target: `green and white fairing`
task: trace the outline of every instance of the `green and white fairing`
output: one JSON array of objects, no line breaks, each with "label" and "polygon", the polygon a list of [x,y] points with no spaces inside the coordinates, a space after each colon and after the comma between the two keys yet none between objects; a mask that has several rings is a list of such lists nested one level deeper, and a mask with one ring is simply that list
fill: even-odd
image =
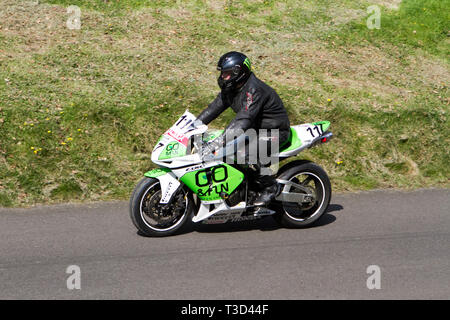
[{"label": "green and white fairing", "polygon": [[[172,196],[182,183],[195,193],[201,201],[199,211],[193,219],[194,223],[203,220],[219,213],[239,213],[245,211],[246,203],[242,202],[233,207],[229,207],[223,199],[234,191],[244,180],[244,173],[223,162],[221,158],[215,161],[203,162],[199,152],[190,153],[190,143],[192,135],[203,134],[203,142],[212,140],[221,134],[224,130],[216,130],[207,132],[208,126],[196,122],[196,117],[187,110],[177,121],[174,125],[161,136],[153,150],[151,160],[160,167],[147,172],[144,176],[159,179],[162,193],[160,203],[168,204]],[[304,124],[291,127],[291,135],[288,142],[281,146],[279,156],[284,157],[294,156],[304,149],[312,146],[325,137],[324,133],[326,132],[330,124],[327,120],[310,124]],[[210,211],[210,204],[214,204],[214,210]]]},{"label": "green and white fairing", "polygon": [[328,129],[330,125],[330,121],[320,121],[318,122],[310,123],[291,126],[291,133],[288,142],[281,146],[279,156],[282,157],[288,157],[297,155],[301,151],[314,145],[323,139],[327,139],[327,135],[325,134]]}]

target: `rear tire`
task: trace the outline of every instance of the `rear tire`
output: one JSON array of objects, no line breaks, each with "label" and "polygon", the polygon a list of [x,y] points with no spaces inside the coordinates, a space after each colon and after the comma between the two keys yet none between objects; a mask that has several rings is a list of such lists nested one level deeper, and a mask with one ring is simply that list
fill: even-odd
[{"label": "rear tire", "polygon": [[174,235],[177,233],[186,225],[193,210],[193,201],[189,192],[184,188],[180,189],[176,195],[171,210],[162,211],[162,207],[159,203],[161,196],[161,189],[159,179],[145,177],[137,185],[134,190],[130,200],[130,216],[133,223],[141,234],[146,236],[159,237]]},{"label": "rear tire", "polygon": [[[319,166],[311,162],[306,162],[282,171],[277,179],[287,180],[307,186],[315,195],[315,199],[309,203],[299,203],[274,201],[273,207],[278,212],[272,217],[282,225],[289,228],[302,228],[314,225],[326,211],[330,202],[332,193],[330,180],[325,171]],[[297,192],[301,193],[302,191],[293,189]]]}]

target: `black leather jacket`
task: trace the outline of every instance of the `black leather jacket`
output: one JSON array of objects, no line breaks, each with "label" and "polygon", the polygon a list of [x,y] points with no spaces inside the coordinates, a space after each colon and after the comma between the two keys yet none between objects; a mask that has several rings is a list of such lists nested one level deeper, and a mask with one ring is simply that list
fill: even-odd
[{"label": "black leather jacket", "polygon": [[289,138],[290,130],[290,124],[286,110],[280,98],[273,88],[272,88],[259,79],[252,73],[246,83],[233,95],[220,92],[215,99],[198,117],[204,124],[208,124],[216,118],[225,110],[230,106],[237,115],[226,128],[224,132],[218,141],[222,141],[229,130],[240,129],[244,131],[251,128],[256,130],[261,129],[279,129],[280,139],[279,143],[282,144]]}]

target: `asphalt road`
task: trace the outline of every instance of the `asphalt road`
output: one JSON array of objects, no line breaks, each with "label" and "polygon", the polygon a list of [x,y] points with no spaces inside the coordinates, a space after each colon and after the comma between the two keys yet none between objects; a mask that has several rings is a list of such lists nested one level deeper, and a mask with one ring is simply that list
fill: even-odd
[{"label": "asphalt road", "polygon": [[[148,238],[138,235],[130,220],[127,202],[96,203],[84,205],[64,205],[37,207],[28,209],[0,209],[0,299],[431,299],[450,299],[450,189],[434,189],[409,192],[380,191],[333,195],[328,213],[324,215],[316,227],[296,230],[281,228],[270,218],[259,222],[214,226],[202,225],[187,233],[169,238]],[[68,290],[66,280],[72,275],[65,272],[72,264],[80,267],[80,289]],[[371,264],[379,267],[380,289],[367,289],[367,278],[377,276],[366,271]]]}]

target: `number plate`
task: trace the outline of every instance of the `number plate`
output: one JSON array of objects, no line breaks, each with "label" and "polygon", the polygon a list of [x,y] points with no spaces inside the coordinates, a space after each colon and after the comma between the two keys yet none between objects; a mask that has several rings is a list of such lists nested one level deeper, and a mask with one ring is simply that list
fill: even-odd
[{"label": "number plate", "polygon": [[297,131],[299,137],[303,143],[308,143],[312,141],[314,139],[322,135],[323,133],[322,125],[320,124],[316,125],[312,124],[304,124],[299,126]]}]

